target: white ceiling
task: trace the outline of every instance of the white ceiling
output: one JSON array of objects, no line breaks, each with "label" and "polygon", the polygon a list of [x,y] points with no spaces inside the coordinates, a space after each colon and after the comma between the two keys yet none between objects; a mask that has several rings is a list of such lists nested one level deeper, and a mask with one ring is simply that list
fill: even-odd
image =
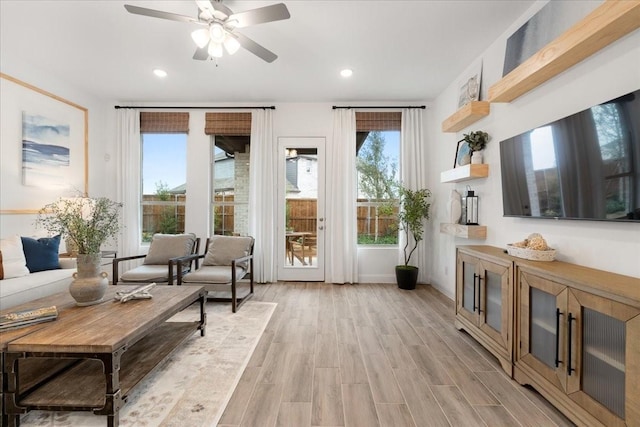
[{"label": "white ceiling", "polygon": [[[128,4],[196,17],[197,9],[194,1],[166,1],[66,0],[28,1],[0,0],[0,66],[4,72],[13,59],[30,64],[100,98],[120,102],[294,102],[421,101],[433,99],[523,13],[533,4],[533,0],[366,1],[334,0],[284,0],[291,14],[291,19],[241,29],[243,33],[279,56],[271,65],[242,49],[233,56],[226,55],[217,62],[192,60],[195,46],[189,35],[196,25],[130,14],[122,6]],[[224,5],[237,12],[278,2],[225,0]],[[170,74],[163,81],[152,75],[152,68],[164,68]],[[346,67],[352,68],[355,74],[349,79],[340,78],[339,71]]]}]

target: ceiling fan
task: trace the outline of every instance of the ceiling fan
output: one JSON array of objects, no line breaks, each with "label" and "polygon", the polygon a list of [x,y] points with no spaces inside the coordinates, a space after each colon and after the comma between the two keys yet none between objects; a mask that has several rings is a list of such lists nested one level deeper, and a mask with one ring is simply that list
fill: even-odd
[{"label": "ceiling fan", "polygon": [[193,59],[200,60],[206,60],[210,58],[219,58],[223,56],[223,47],[232,56],[241,46],[269,63],[277,59],[277,55],[236,30],[253,25],[286,19],[290,18],[290,14],[286,6],[282,3],[272,5],[237,13],[232,11],[218,0],[195,0],[198,7],[198,16],[195,18],[178,14],[150,9],[126,4],[125,8],[129,13],[169,20],[196,24],[205,27],[196,30],[191,33],[193,39],[197,46]]}]

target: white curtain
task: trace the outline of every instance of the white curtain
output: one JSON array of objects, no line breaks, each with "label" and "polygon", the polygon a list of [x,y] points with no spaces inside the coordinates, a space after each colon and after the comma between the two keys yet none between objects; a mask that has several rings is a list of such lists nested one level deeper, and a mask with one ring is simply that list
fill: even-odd
[{"label": "white curtain", "polygon": [[254,280],[259,283],[275,282],[276,278],[276,227],[276,210],[275,201],[277,197],[277,162],[276,154],[277,148],[274,144],[273,135],[273,115],[271,109],[257,109],[252,111],[251,139],[250,150],[249,219],[249,233],[255,238],[254,257]]},{"label": "white curtain", "polygon": [[117,112],[117,141],[119,164],[117,179],[117,197],[119,202],[123,204],[123,226],[118,245],[118,256],[129,256],[141,254],[140,241],[141,232],[140,227],[140,203],[139,199],[141,192],[140,185],[141,181],[140,176],[140,153],[141,147],[139,110],[130,108],[119,108]]},{"label": "white curtain", "polygon": [[357,191],[357,178],[355,165],[356,159],[356,126],[355,111],[351,109],[334,109],[333,137],[329,144],[327,152],[326,189],[327,200],[326,231],[326,244],[327,264],[325,281],[333,283],[358,283],[356,203]]},{"label": "white curtain", "polygon": [[[426,156],[423,123],[424,109],[411,108],[402,110],[401,137],[401,179],[404,186],[413,190],[427,188],[425,165]],[[430,238],[430,229],[426,223],[424,237],[411,257],[411,264],[419,268],[418,283],[429,283],[430,275],[427,249]],[[403,251],[404,243],[404,233],[400,233],[399,258],[399,264],[404,264]]]}]

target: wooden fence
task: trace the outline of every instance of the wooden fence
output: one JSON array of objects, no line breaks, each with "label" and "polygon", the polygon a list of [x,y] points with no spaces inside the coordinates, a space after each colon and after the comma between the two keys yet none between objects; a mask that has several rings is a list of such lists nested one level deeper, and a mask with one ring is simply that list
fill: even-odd
[{"label": "wooden fence", "polygon": [[[173,196],[171,202],[183,203],[179,205],[143,205],[143,234],[150,236],[156,232],[171,233],[181,233],[185,231],[185,194]],[[376,210],[374,204],[363,200],[358,200],[357,215],[357,223],[358,235],[365,235],[372,236],[376,234],[376,221],[377,223],[377,235],[382,236],[397,233],[396,207],[392,216],[381,216],[376,219]],[[286,222],[287,228],[300,232],[315,232],[317,228],[317,201],[313,199],[287,199]],[[225,205],[223,206],[217,205],[214,212],[214,234],[231,234],[234,229],[234,206]],[[217,202],[233,203],[233,196],[225,195],[224,200],[219,196],[215,197]],[[148,202],[161,202],[156,195],[145,195],[143,201]]]}]

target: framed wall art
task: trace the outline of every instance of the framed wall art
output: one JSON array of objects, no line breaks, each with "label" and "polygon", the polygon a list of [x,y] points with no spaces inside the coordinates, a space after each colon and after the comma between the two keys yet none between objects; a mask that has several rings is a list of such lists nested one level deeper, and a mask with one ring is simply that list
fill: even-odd
[{"label": "framed wall art", "polygon": [[456,156],[455,155],[453,168],[464,166],[470,163],[471,150],[467,142],[463,139],[457,142]]},{"label": "framed wall art", "polygon": [[0,73],[0,91],[2,95],[0,103],[0,119],[1,123],[0,154],[2,165],[0,176],[0,189],[2,196],[0,203],[0,213],[8,214],[36,213],[43,206],[58,198],[86,194],[88,190],[88,109],[8,75]]},{"label": "framed wall art", "polygon": [[458,96],[458,109],[470,102],[480,100],[481,83],[482,75],[482,61],[478,61],[470,67],[467,73],[465,73],[463,78],[458,85],[459,89]]}]

